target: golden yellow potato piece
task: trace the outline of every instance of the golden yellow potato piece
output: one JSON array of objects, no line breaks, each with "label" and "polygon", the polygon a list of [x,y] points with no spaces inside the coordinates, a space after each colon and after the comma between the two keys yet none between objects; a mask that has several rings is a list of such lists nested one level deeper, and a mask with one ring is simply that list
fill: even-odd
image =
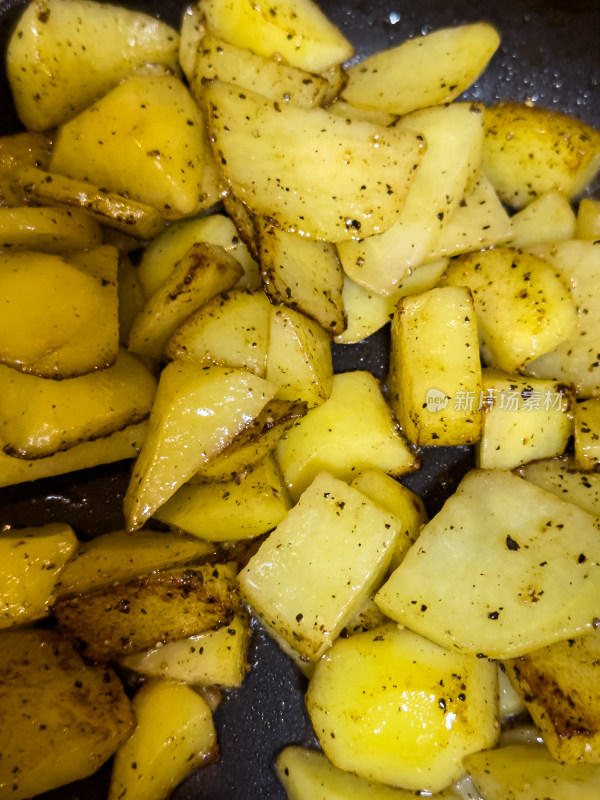
[{"label": "golden yellow potato piece", "polygon": [[496,716],[498,707],[497,667],[486,660],[446,650],[407,629],[401,629],[393,623],[386,623],[370,631],[338,640],[316,666],[306,697],[308,711],[324,751],[333,764],[368,779],[411,790],[435,792],[443,789],[463,775],[462,757],[494,745],[500,730]]}]

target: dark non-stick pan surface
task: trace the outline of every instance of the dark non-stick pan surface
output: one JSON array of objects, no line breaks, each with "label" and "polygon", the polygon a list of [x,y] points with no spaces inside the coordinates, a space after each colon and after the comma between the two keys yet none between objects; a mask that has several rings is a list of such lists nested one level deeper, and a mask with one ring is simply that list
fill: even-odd
[{"label": "dark non-stick pan surface", "polygon": [[[344,0],[322,0],[321,8],[355,45],[357,58],[441,27],[482,20],[492,22],[502,35],[502,45],[485,74],[468,92],[468,97],[488,104],[504,97],[554,107],[600,127],[600,4],[595,0],[528,0],[459,0],[410,2],[406,0]],[[219,762],[194,774],[175,791],[174,800],[285,800],[285,794],[273,771],[275,755],[287,744],[317,745],[304,705],[305,681],[288,659],[256,626],[251,652],[251,670],[243,688],[225,697],[215,716],[221,754]],[[0,525],[35,525],[57,520],[69,521],[83,539],[121,526],[120,503],[129,474],[129,464],[123,464],[0,490]],[[406,483],[424,498],[430,514],[435,513],[472,463],[470,448],[437,448],[424,451],[422,470],[406,479]],[[335,370],[368,369],[379,377],[385,376],[388,348],[386,329],[360,345],[334,348]],[[105,800],[110,770],[109,764],[94,777],[44,795],[45,800]],[[126,2],[129,7],[143,9],[178,27],[185,1]],[[0,36],[4,47],[24,2],[20,0],[0,0]],[[4,77],[0,83],[0,134],[19,129]]]}]

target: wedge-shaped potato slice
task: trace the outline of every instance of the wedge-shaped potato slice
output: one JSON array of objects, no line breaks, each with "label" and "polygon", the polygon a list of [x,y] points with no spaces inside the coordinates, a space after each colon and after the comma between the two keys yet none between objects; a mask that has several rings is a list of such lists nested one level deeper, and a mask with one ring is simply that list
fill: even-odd
[{"label": "wedge-shaped potato slice", "polygon": [[577,466],[582,470],[600,472],[600,398],[585,401],[576,405],[574,413],[575,455]]},{"label": "wedge-shaped potato slice", "polygon": [[566,455],[559,458],[548,459],[536,461],[526,464],[519,469],[518,474],[530,482],[563,499],[580,507],[594,516],[600,516],[600,475],[585,473],[578,469],[573,455]]},{"label": "wedge-shaped potato slice", "polygon": [[[507,730],[510,730],[510,724],[516,717],[527,713],[527,709],[521,697],[513,687],[506,673],[506,669],[503,663],[498,663],[499,708],[499,715],[502,723],[508,722]],[[536,731],[538,737],[540,733]]]},{"label": "wedge-shaped potato slice", "polygon": [[311,660],[317,660],[333,642],[346,623],[379,583],[386,571],[400,530],[400,521],[358,491],[327,473],[320,473],[302,495],[299,501],[263,544],[239,575],[238,580],[243,597],[300,655]]},{"label": "wedge-shaped potato slice", "polygon": [[514,234],[512,246],[522,248],[541,243],[573,239],[575,231],[576,219],[575,214],[568,200],[563,193],[555,189],[540,195],[511,217]]},{"label": "wedge-shaped potato slice", "polygon": [[498,470],[473,470],[463,479],[456,492],[425,528],[398,568],[376,596],[376,602],[388,616],[442,645],[454,647],[468,653],[484,653],[491,657],[503,658],[521,655],[542,646],[590,631],[597,612],[599,598],[600,540],[597,520],[582,510],[509,473]]},{"label": "wedge-shaped potato slice", "polygon": [[27,459],[34,459],[51,455],[85,441],[106,436],[149,417],[156,387],[155,380],[145,367],[133,356],[122,350],[113,367],[64,381],[55,381],[24,374],[5,366],[0,366],[0,441],[6,454]]},{"label": "wedge-shaped potato slice", "polygon": [[[25,10],[10,40],[7,55],[7,71],[18,114],[24,125],[34,131],[55,127],[84,109],[115,86],[137,67],[150,63],[176,68],[179,36],[173,28],[148,15],[103,3],[90,2],[86,0],[35,0]],[[50,63],[55,66],[50,71],[42,66]]]},{"label": "wedge-shaped potato slice", "polygon": [[333,335],[341,333],[345,329],[346,321],[342,297],[343,283],[343,271],[334,245],[300,237],[277,228],[263,220],[260,226],[259,245],[263,284],[266,292],[273,302],[283,304],[298,310],[319,322],[322,328]]},{"label": "wedge-shaped potato slice", "polygon": [[479,172],[483,137],[483,107],[475,104],[458,103],[447,106],[435,107],[416,112],[403,118],[392,130],[418,131],[424,136],[427,144],[427,151],[398,218],[388,230],[376,236],[370,236],[374,231],[364,231],[364,241],[339,243],[338,250],[345,273],[358,283],[379,293],[390,294],[410,273],[412,269],[424,261],[443,228],[464,196],[466,188]]},{"label": "wedge-shaped potato slice", "polygon": [[102,243],[102,232],[97,223],[88,215],[77,209],[70,210],[48,207],[34,208],[30,207],[0,208],[0,250],[19,250],[24,249],[52,253],[59,253],[71,250],[84,249],[96,246]]},{"label": "wedge-shaped potato slice", "polygon": [[600,766],[587,764],[572,765],[560,764],[555,761],[546,748],[538,744],[519,744],[470,755],[465,760],[465,765],[471,776],[476,789],[489,800],[529,800],[533,797],[554,797],[563,800],[596,800],[600,778]]},{"label": "wedge-shaped potato slice", "polygon": [[365,778],[415,791],[437,792],[463,775],[462,758],[468,754],[494,745],[498,735],[497,710],[497,670],[494,664],[441,648],[417,634],[389,622],[368,632],[338,640],[327,655],[316,666],[306,697],[308,711],[326,756],[339,768],[349,770]]},{"label": "wedge-shaped potato slice", "polygon": [[416,445],[440,445],[445,446],[471,444],[481,437],[481,413],[478,402],[468,402],[479,397],[481,389],[481,369],[479,355],[477,327],[472,297],[469,290],[461,287],[442,287],[400,300],[392,325],[390,363],[388,386],[391,407],[407,438]]},{"label": "wedge-shaped potato slice", "polygon": [[483,372],[481,403],[483,414],[483,428],[481,440],[476,445],[476,466],[487,469],[512,469],[533,460],[562,455],[573,431],[573,413],[574,399],[571,387],[553,381],[510,376],[486,368]]},{"label": "wedge-shaped potato slice", "polygon": [[421,37],[410,39],[395,47],[376,54],[348,68],[348,82],[343,91],[343,98],[358,107],[379,110],[398,115],[403,115],[418,109],[451,102],[474,82],[484,70],[500,43],[499,34],[492,26],[484,22],[438,30]]},{"label": "wedge-shaped potato slice", "polygon": [[29,199],[22,186],[12,187],[11,174],[19,167],[27,166],[36,168],[47,169],[50,161],[52,141],[47,133],[32,132],[28,131],[0,137],[0,207],[18,207],[28,203]]},{"label": "wedge-shaped potato slice", "polygon": [[56,523],[37,528],[31,528],[0,533],[0,628],[41,618],[47,613],[54,586],[58,575],[77,546],[77,538],[69,525]]},{"label": "wedge-shaped potato slice", "polygon": [[549,261],[569,287],[571,295],[578,308],[577,328],[556,348],[529,364],[525,371],[534,377],[562,380],[575,385],[578,395],[585,397],[600,396],[600,363],[598,343],[600,339],[600,295],[597,290],[600,273],[600,248],[591,241],[579,241],[575,240],[537,246],[531,250],[535,255]]},{"label": "wedge-shaped potato slice", "polygon": [[242,368],[261,376],[265,375],[271,317],[271,305],[264,292],[257,290],[239,289],[223,293],[209,300],[183,322],[175,331],[167,343],[165,357],[171,360],[189,360],[206,365],[214,364]]},{"label": "wedge-shaped potato slice", "polygon": [[137,456],[144,440],[147,428],[147,420],[140,423],[128,426],[105,437],[83,442],[67,449],[45,457],[28,460],[11,456],[0,450],[0,487],[21,483],[64,474],[104,464],[112,463]]},{"label": "wedge-shaped potato slice", "polygon": [[[343,100],[338,97],[334,97],[333,101],[326,106],[330,112],[345,119],[370,121],[383,127],[390,126],[398,120],[397,115],[389,114],[385,112],[375,110],[359,108]],[[347,78],[340,88],[340,94],[347,81]]]},{"label": "wedge-shaped potato slice", "polygon": [[241,475],[230,481],[218,483],[186,484],[155,513],[155,517],[175,529],[181,530],[209,541],[231,541],[255,537],[267,533],[282,521],[291,505],[279,468],[272,456],[267,456],[248,472]]},{"label": "wedge-shaped potato slice", "polygon": [[223,206],[228,216],[233,222],[241,240],[246,246],[253,259],[259,262],[260,258],[258,239],[259,234],[256,215],[251,211],[244,201],[239,199],[234,193],[228,192],[223,199]]},{"label": "wedge-shaped potato slice", "polygon": [[349,480],[365,469],[376,468],[397,477],[416,468],[418,459],[401,436],[375,377],[366,370],[334,374],[331,396],[321,405],[309,411],[305,418],[297,423],[277,446],[277,456],[292,498],[297,499],[319,472],[325,470],[344,480]]},{"label": "wedge-shaped potato slice", "polygon": [[[322,752],[306,749],[296,746],[287,746],[277,757],[277,774],[285,789],[289,800],[352,800],[357,797],[366,800],[414,800],[414,793],[408,790],[387,786],[381,783],[369,781],[354,774],[335,767]],[[459,796],[450,789],[433,796],[434,800],[458,800]]]},{"label": "wedge-shaped potato slice", "polygon": [[359,342],[376,332],[391,320],[396,310],[397,305],[401,298],[426,291],[435,287],[445,272],[448,261],[444,258],[417,267],[391,295],[382,295],[365,288],[345,275],[342,296],[344,309],[347,319],[347,327],[342,333],[335,336],[334,341],[339,344],[350,344]]},{"label": "wedge-shaped potato slice", "polygon": [[508,675],[514,687],[523,699],[552,756],[559,762],[571,764],[582,762],[600,763],[600,686],[597,679],[598,667],[600,663],[600,631],[593,631],[585,636],[551,645],[505,663]]},{"label": "wedge-shaped potato slice", "polygon": [[482,353],[486,363],[510,373],[520,369],[538,356],[551,350],[566,339],[574,332],[577,322],[576,298],[572,298],[566,283],[551,264],[531,254],[514,249],[501,247],[457,257],[449,266],[443,285],[468,287],[473,294]]},{"label": "wedge-shaped potato slice", "polygon": [[134,530],[141,526],[170,496],[251,422],[274,395],[276,386],[245,371],[216,367],[202,367],[189,362],[174,362],[163,369],[150,419],[148,435],[136,464],[124,501],[124,510],[127,529]]},{"label": "wedge-shaped potato slice", "polygon": [[287,400],[303,400],[311,407],[318,405],[328,398],[331,392],[333,373],[330,337],[319,324],[297,311],[288,308],[280,307],[271,312],[266,377],[277,386],[277,398]]},{"label": "wedge-shaped potato slice", "polygon": [[126,656],[120,660],[121,665],[146,677],[164,678],[178,681],[193,685],[216,686],[227,688],[235,688],[241,686],[249,668],[247,659],[251,633],[247,617],[239,613],[227,625],[215,630],[196,635],[133,655]]},{"label": "wedge-shaped potato slice", "polygon": [[514,240],[513,219],[509,217],[493,187],[483,172],[480,172],[467,191],[466,195],[449,217],[428,255],[425,261],[436,260],[443,256],[452,256],[493,246],[503,245]]},{"label": "wedge-shaped potato slice", "polygon": [[78,264],[61,256],[29,251],[0,254],[0,295],[3,299],[3,325],[0,331],[0,362],[23,372],[49,378],[70,378],[108,367],[116,362],[119,345],[117,281],[118,251],[109,245],[79,255]]},{"label": "wedge-shaped potato slice", "polygon": [[248,89],[281,104],[290,104],[305,108],[319,107],[323,103],[328,87],[326,80],[319,75],[294,67],[274,58],[263,57],[245,48],[238,47],[207,33],[199,43],[192,83],[192,92],[201,103],[203,96],[202,81],[207,80],[218,80],[237,85],[242,89]]},{"label": "wedge-shaped potato slice", "polygon": [[179,52],[179,64],[189,84],[193,78],[198,46],[201,40],[205,34],[205,30],[202,13],[198,5],[194,4],[186,7],[183,12],[180,29]]},{"label": "wedge-shaped potato slice", "polygon": [[130,78],[76,117],[59,128],[52,152],[51,170],[75,179],[87,180],[150,205],[169,218],[187,216],[201,210],[202,178],[203,166],[208,146],[204,130],[204,117],[185,86],[178,78],[167,75],[138,75]]},{"label": "wedge-shaped potato slice", "polygon": [[61,572],[54,586],[54,598],[62,598],[105,588],[121,583],[125,583],[162,570],[195,563],[217,554],[216,546],[185,535],[147,530],[137,532],[134,536],[120,530],[99,536],[89,541],[80,543]]},{"label": "wedge-shaped potato slice", "polygon": [[315,72],[320,72],[345,61],[353,55],[353,48],[340,31],[327,19],[313,0],[280,0],[268,7],[253,5],[244,0],[237,0],[224,4],[218,0],[201,0],[198,5],[205,18],[208,30],[241,48],[247,48],[265,57],[279,56],[293,66]]},{"label": "wedge-shaped potato slice", "polygon": [[119,259],[118,274],[118,305],[119,339],[123,347],[127,345],[134,320],[143,307],[145,299],[143,289],[138,276],[138,268],[134,266],[127,252],[122,252]]},{"label": "wedge-shaped potato slice", "polygon": [[596,200],[592,198],[583,198],[579,204],[577,215],[575,233],[573,238],[578,239],[587,239],[596,240],[600,238],[600,200]]},{"label": "wedge-shaped potato slice", "polygon": [[111,669],[86,665],[69,643],[52,631],[23,629],[0,633],[0,671],[3,677],[0,687],[2,757],[0,765],[0,796],[23,800],[93,774],[112,755],[134,727],[135,722],[129,701],[118,678]]},{"label": "wedge-shaped potato slice", "polygon": [[267,403],[259,414],[220,452],[216,454],[190,479],[190,483],[202,483],[208,481],[226,482],[238,479],[241,474],[252,469],[274,450],[277,444],[293,424],[307,414],[307,403],[303,401],[288,401],[275,398]]},{"label": "wedge-shaped potato slice", "polygon": [[272,102],[252,92],[216,80],[205,89],[209,126],[214,153],[234,194],[244,201],[253,212],[270,217],[277,226],[299,234],[335,242],[384,231],[397,219],[425,149],[422,138],[410,130],[385,129],[367,122],[354,121],[350,123],[321,109],[303,109],[290,106],[275,107]]},{"label": "wedge-shaped potato slice", "polygon": [[400,563],[408,550],[418,537],[421,529],[429,520],[423,502],[416,494],[393,478],[377,469],[368,469],[356,476],[350,485],[360,491],[372,500],[401,520],[402,526],[390,564],[390,570],[395,569]]},{"label": "wedge-shaped potato slice", "polygon": [[160,359],[170,338],[177,328],[194,312],[215,296],[233,287],[243,273],[242,265],[220,246],[200,242],[192,245],[154,293],[147,301],[133,322],[129,339],[129,349],[138,354]]},{"label": "wedge-shaped potato slice", "polygon": [[81,209],[98,222],[109,227],[141,239],[149,239],[159,233],[165,226],[163,218],[155,208],[135,200],[103,190],[86,181],[75,180],[56,173],[45,172],[34,167],[24,166],[11,173],[11,189],[24,195],[25,199],[44,205]]},{"label": "wedge-shaped potato slice", "polygon": [[600,167],[600,133],[576,118],[545,108],[506,101],[495,106],[487,107],[485,114],[485,141],[483,151],[483,169],[505,203],[520,209],[533,198],[553,189],[560,189],[570,198],[580,193],[594,177]]},{"label": "wedge-shaped potato slice", "polygon": [[150,682],[141,688],[134,697],[132,704],[137,724],[131,736],[118,750],[113,767],[108,796],[110,800],[165,800],[180,782],[198,767],[212,762],[218,758],[218,746],[211,711],[205,700],[190,688],[177,682],[157,680]]},{"label": "wedge-shaped potato slice", "polygon": [[240,263],[244,271],[245,278],[240,281],[255,288],[261,284],[257,265],[251,257],[245,245],[241,242],[234,225],[230,219],[222,214],[216,214],[206,217],[202,217],[173,224],[165,231],[151,241],[145,249],[138,270],[139,278],[147,298],[154,294],[193,244],[203,242],[222,247]]},{"label": "wedge-shaped potato slice", "polygon": [[110,586],[70,598],[59,599],[53,604],[52,613],[57,617],[60,632],[71,640],[91,660],[106,662],[127,654],[140,652],[160,642],[169,642],[224,625],[230,622],[237,608],[238,602],[231,565],[206,564],[193,567],[182,567],[152,574],[126,583]]}]

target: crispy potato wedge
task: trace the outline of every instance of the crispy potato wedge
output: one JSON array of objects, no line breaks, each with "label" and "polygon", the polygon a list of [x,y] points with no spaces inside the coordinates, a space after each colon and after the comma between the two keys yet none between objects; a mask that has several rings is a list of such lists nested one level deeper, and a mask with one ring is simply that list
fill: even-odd
[{"label": "crispy potato wedge", "polygon": [[380,582],[388,567],[401,525],[400,520],[370,500],[365,495],[324,471],[316,477],[293,508],[263,543],[238,576],[239,588],[246,602],[303,657],[316,661],[331,645],[345,625]]},{"label": "crispy potato wedge", "polygon": [[600,690],[597,677],[600,660],[600,631],[596,630],[585,636],[552,645],[504,663],[511,682],[523,700],[542,736],[545,744],[554,758],[561,763],[574,764],[580,762],[600,763]]},{"label": "crispy potato wedge", "polygon": [[245,369],[259,376],[265,376],[271,317],[271,303],[261,290],[235,289],[215,296],[182,322],[170,338],[165,349],[165,357],[169,360],[190,360],[204,365],[215,364]]},{"label": "crispy potato wedge", "polygon": [[231,621],[237,609],[238,603],[234,579],[230,565],[205,564],[192,567],[183,567],[151,574],[124,584],[110,586],[73,597],[59,599],[53,605],[52,612],[58,621],[59,630],[91,661],[106,662],[127,654],[140,652],[160,642],[169,642],[225,625]]},{"label": "crispy potato wedge", "polygon": [[132,198],[157,209],[167,219],[188,216],[202,210],[202,172],[208,145],[204,131],[204,117],[180,79],[167,75],[139,75],[130,78],[58,129],[52,153],[51,170],[77,180],[88,180],[109,190]]},{"label": "crispy potato wedge", "polygon": [[0,295],[3,299],[3,327],[0,331],[0,362],[23,372],[47,378],[71,378],[111,366],[116,362],[119,350],[118,306],[117,287],[118,251],[110,246],[103,246],[70,258],[30,251],[0,253]]},{"label": "crispy potato wedge", "polygon": [[325,16],[313,0],[280,0],[267,8],[237,0],[224,4],[218,0],[200,0],[198,5],[206,21],[206,26],[209,31],[239,47],[249,49],[265,57],[280,57],[293,66],[315,72],[321,72],[350,58],[354,52],[352,46],[343,35]]},{"label": "crispy potato wedge", "polygon": [[51,455],[85,441],[104,437],[145,419],[149,416],[156,389],[155,379],[139,361],[122,349],[114,366],[64,381],[54,381],[23,373],[0,364],[0,442],[6,454],[25,459],[35,459]]},{"label": "crispy potato wedge", "polygon": [[510,373],[520,370],[537,357],[552,350],[572,335],[577,325],[576,298],[572,297],[566,281],[550,263],[530,253],[511,248],[497,247],[478,253],[465,254],[452,261],[441,285],[468,287],[472,291],[479,332],[480,345],[485,363]]},{"label": "crispy potato wedge", "polygon": [[214,631],[209,631],[125,657],[120,660],[121,665],[146,677],[164,678],[179,681],[196,686],[216,686],[226,688],[236,688],[241,686],[249,669],[248,652],[251,634],[247,615],[240,612],[226,625]]},{"label": "crispy potato wedge", "polygon": [[250,470],[226,482],[207,482],[200,484],[185,484],[162,506],[155,512],[154,517],[174,529],[183,531],[212,542],[241,540],[262,535],[270,531],[280,523],[292,505],[278,466],[271,455],[265,457]]},{"label": "crispy potato wedge", "polygon": [[243,270],[238,261],[219,245],[198,242],[192,245],[154,293],[146,302],[132,323],[129,339],[129,349],[135,353],[161,360],[170,337],[188,317],[215,296],[232,288],[243,274]]},{"label": "crispy potato wedge", "polygon": [[502,658],[516,657],[548,644],[591,631],[597,612],[600,590],[597,574],[600,567],[600,541],[597,519],[579,508],[556,497],[510,473],[499,470],[473,470],[464,477],[456,492],[425,528],[402,562],[376,596],[376,602],[387,615],[443,646],[456,648],[463,652]]},{"label": "crispy potato wedge", "polygon": [[44,616],[48,611],[51,596],[58,576],[77,546],[77,539],[71,527],[67,524],[55,523],[38,528],[28,528],[15,531],[3,531],[0,536],[0,628],[35,620]]},{"label": "crispy potato wedge", "polygon": [[464,775],[463,756],[495,745],[499,731],[497,718],[498,696],[496,665],[485,660],[442,648],[413,632],[388,622],[372,630],[337,640],[326,657],[317,664],[306,697],[308,711],[326,756],[339,768],[354,772],[364,778],[416,791],[437,792]]},{"label": "crispy potato wedge", "polygon": [[128,426],[105,437],[83,442],[48,456],[31,460],[9,456],[0,449],[0,487],[8,486],[63,474],[136,457],[139,453],[146,434],[148,423],[144,422]]},{"label": "crispy potato wedge", "polygon": [[48,207],[27,207],[0,208],[0,250],[19,250],[24,249],[52,253],[60,253],[71,250],[84,249],[102,244],[102,233],[98,224],[88,215],[77,209],[70,210]]},{"label": "crispy potato wedge", "polygon": [[425,149],[422,139],[411,130],[384,129],[367,122],[356,121],[348,122],[321,109],[302,109],[287,105],[276,109],[272,102],[252,92],[217,81],[205,88],[210,136],[214,153],[234,194],[245,202],[253,212],[271,218],[276,225],[286,230],[328,241],[337,242],[384,231],[397,219]]},{"label": "crispy potato wedge", "polygon": [[342,480],[348,480],[368,468],[376,468],[397,477],[416,468],[418,462],[416,456],[402,437],[381,392],[380,385],[371,373],[363,371],[334,374],[331,395],[323,404],[309,411],[304,419],[300,420],[277,445],[277,457],[292,499],[297,499],[319,472],[326,470]]},{"label": "crispy potato wedge", "polygon": [[86,665],[70,643],[52,631],[28,629],[0,632],[0,737],[2,741],[2,758],[0,764],[0,797],[23,800],[93,774],[109,759],[129,734],[135,723],[130,703],[117,676],[110,668]]},{"label": "crispy potato wedge", "polygon": [[165,226],[164,219],[156,209],[144,203],[113,193],[107,192],[85,181],[75,180],[56,173],[46,172],[34,167],[23,166],[9,173],[11,190],[20,194],[27,200],[43,205],[49,205],[83,210],[99,223],[141,239],[149,239],[159,233]]},{"label": "crispy potato wedge", "polygon": [[54,584],[53,594],[56,599],[83,594],[134,580],[164,570],[215,558],[217,551],[216,546],[191,537],[171,532],[167,533],[150,530],[139,531],[132,535],[124,531],[118,530],[95,538],[86,542],[80,542]]},{"label": "crispy potato wedge", "polygon": [[473,83],[483,71],[500,43],[500,36],[492,26],[484,22],[436,30],[423,36],[409,39],[397,46],[377,53],[347,68],[348,82],[343,91],[343,96],[349,103],[362,108],[379,110],[401,116],[418,109],[448,103],[455,99]]},{"label": "crispy potato wedge", "polygon": [[262,279],[264,288],[272,302],[288,306],[305,314],[318,322],[324,330],[332,335],[341,334],[347,325],[342,298],[343,284],[343,271],[334,245],[300,237],[282,230],[263,220],[259,224],[259,247]]},{"label": "crispy potato wedge", "polygon": [[[481,391],[481,368],[479,356],[478,337],[473,300],[469,290],[461,287],[442,287],[400,300],[392,325],[388,394],[393,412],[407,438],[416,445],[438,445],[445,446],[471,444],[480,439],[482,427],[481,412],[477,401]],[[476,403],[468,402],[475,397]]]},{"label": "crispy potato wedge", "polygon": [[222,39],[206,33],[199,43],[191,87],[192,92],[200,103],[203,99],[203,91],[202,82],[208,80],[220,80],[250,90],[281,104],[289,103],[304,108],[318,107],[322,105],[329,87],[326,80],[319,75],[291,66],[280,60],[261,56],[248,49],[237,47]]},{"label": "crispy potato wedge", "polygon": [[507,101],[488,107],[485,112],[485,137],[483,151],[483,169],[505,203],[518,209],[539,195],[554,189],[559,189],[570,198],[580,193],[594,177],[600,167],[600,133],[576,118],[550,109]]},{"label": "crispy potato wedge", "polygon": [[190,362],[172,362],[162,371],[150,418],[147,438],[136,463],[124,501],[125,526],[130,530],[137,529],[182,485],[247,426],[273,397],[276,386],[248,372],[220,367],[203,367]]},{"label": "crispy potato wedge", "polygon": [[[84,109],[115,86],[137,67],[151,62],[176,69],[179,35],[173,28],[151,16],[116,6],[84,0],[36,0],[27,6],[10,40],[7,55],[7,71],[18,114],[24,125],[32,130],[44,130],[55,127]],[[50,62],[55,67],[50,71],[42,67]]]},{"label": "crispy potato wedge", "polygon": [[229,482],[237,479],[243,473],[255,467],[272,451],[291,427],[307,413],[307,403],[303,401],[290,401],[274,398],[266,404],[262,411],[219,453],[212,458],[190,479],[191,483],[211,481]]},{"label": "crispy potato wedge", "polygon": [[134,731],[118,750],[114,762],[107,800],[164,800],[180,782],[198,767],[215,761],[218,756],[218,745],[211,711],[205,700],[190,688],[174,681],[155,680],[149,682],[138,691],[132,702],[137,724]]},{"label": "crispy potato wedge", "polygon": [[201,242],[222,247],[240,263],[244,271],[244,276],[237,286],[259,287],[260,283],[258,267],[248,252],[246,247],[240,239],[232,221],[222,214],[216,214],[206,217],[201,217],[172,224],[169,228],[151,241],[145,249],[137,272],[147,299],[154,294],[192,245]]}]

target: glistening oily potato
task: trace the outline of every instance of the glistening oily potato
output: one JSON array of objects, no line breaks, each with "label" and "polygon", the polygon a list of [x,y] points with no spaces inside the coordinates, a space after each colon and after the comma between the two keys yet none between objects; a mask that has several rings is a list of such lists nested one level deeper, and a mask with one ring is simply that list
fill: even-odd
[{"label": "glistening oily potato", "polygon": [[[264,6],[243,0],[201,0],[184,12],[180,32],[148,16],[88,0],[33,0],[18,22],[8,48],[8,76],[25,133],[0,139],[0,286],[7,323],[0,333],[0,483],[8,484],[135,456],[120,529],[81,543],[67,524],[4,532],[0,624],[0,640],[6,662],[1,681],[0,740],[12,746],[0,764],[0,798],[28,798],[90,774],[116,752],[108,797],[164,800],[191,771],[218,760],[218,738],[211,716],[222,690],[241,686],[251,665],[249,610],[309,679],[306,707],[323,752],[292,747],[274,754],[283,789],[292,800],[354,796],[405,800],[421,790],[443,799],[461,797],[467,772],[484,799],[520,797],[523,783],[596,797],[600,703],[595,680],[599,595],[598,465],[600,212],[593,200],[570,206],[600,167],[600,133],[578,120],[531,105],[454,102],[484,70],[499,44],[499,32],[486,22],[441,29],[348,65],[354,49],[311,0],[284,0]],[[473,445],[476,466],[431,521],[421,499],[400,482],[428,459],[422,445]],[[392,321],[388,380],[378,381],[364,358],[353,371],[335,375],[332,342],[356,342]],[[518,695],[511,708],[528,710],[548,746],[503,747],[497,679],[500,662]],[[145,683],[129,702],[108,662]],[[275,780],[266,762],[253,768]]]}]

